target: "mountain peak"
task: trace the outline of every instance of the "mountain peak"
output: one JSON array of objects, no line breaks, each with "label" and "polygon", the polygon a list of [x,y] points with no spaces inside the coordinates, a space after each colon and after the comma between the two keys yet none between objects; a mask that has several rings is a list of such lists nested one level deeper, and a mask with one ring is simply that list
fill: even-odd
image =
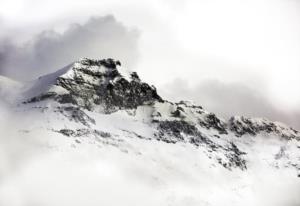
[{"label": "mountain peak", "polygon": [[[300,139],[300,134],[295,130],[282,124],[259,118],[233,117],[228,121],[222,120],[213,113],[206,111],[200,106],[188,101],[182,101],[174,103],[163,100],[157,93],[156,88],[142,81],[136,72],[132,72],[122,67],[120,61],[112,59],[103,59],[99,60],[83,58],[55,72],[41,77],[32,83],[25,95],[26,97],[24,103],[51,102],[59,103],[60,106],[64,105],[97,112],[109,114],[121,110],[128,110],[133,109],[135,114],[147,119],[148,117],[154,123],[156,123],[164,129],[171,127],[178,130],[179,124],[185,129],[188,125],[198,126],[210,130],[216,131],[218,135],[233,133],[238,137],[245,135],[255,136],[262,133],[267,134],[274,134],[282,137],[286,139]],[[144,113],[147,109],[142,106],[150,106],[149,112]],[[137,114],[144,109],[142,114]],[[137,108],[142,105],[141,109]]]},{"label": "mountain peak", "polygon": [[[236,168],[246,170],[250,164],[246,155],[253,152],[251,148],[247,149],[252,142],[266,141],[271,140],[280,142],[279,145],[291,144],[297,141],[297,145],[292,147],[293,151],[298,150],[298,141],[300,141],[300,133],[293,129],[282,124],[259,118],[234,117],[227,121],[189,101],[172,102],[162,99],[157,93],[156,89],[141,80],[136,72],[132,72],[122,67],[119,61],[111,59],[98,60],[83,58],[53,73],[40,77],[29,86],[24,94],[26,98],[24,102],[28,107],[20,107],[27,112],[35,111],[37,116],[41,115],[46,121],[36,123],[39,128],[51,128],[50,131],[69,137],[81,138],[80,143],[86,137],[96,138],[95,142],[100,141],[108,141],[117,146],[122,141],[127,141],[126,136],[143,140],[155,140],[167,143],[192,144],[195,148],[203,148],[209,159],[229,170]],[[289,153],[287,147],[283,146],[274,156],[275,160],[284,159],[285,152]],[[300,172],[298,165],[294,160],[290,165],[284,165],[293,168]]]},{"label": "mountain peak", "polygon": [[89,110],[101,110],[106,113],[110,113],[119,109],[130,109],[135,108],[140,105],[152,103],[155,101],[162,101],[162,99],[157,93],[155,87],[141,81],[136,72],[130,72],[121,66],[120,61],[111,59],[94,60],[94,59],[83,58],[73,63],[54,73],[41,77],[33,83],[27,93],[30,98],[24,102],[29,103],[47,100],[52,100],[64,104],[74,104]]}]

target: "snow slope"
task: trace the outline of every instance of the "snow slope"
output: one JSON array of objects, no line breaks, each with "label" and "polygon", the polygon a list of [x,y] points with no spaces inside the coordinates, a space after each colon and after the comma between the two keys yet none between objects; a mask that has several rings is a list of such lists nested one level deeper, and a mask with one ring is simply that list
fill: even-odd
[{"label": "snow slope", "polygon": [[[39,205],[43,206],[78,205],[94,206],[99,205],[156,205],[184,205],[231,206],[250,205],[265,206],[300,205],[300,133],[286,125],[259,118],[234,117],[227,121],[222,119],[198,106],[186,101],[175,103],[167,101],[158,95],[154,87],[142,82],[136,73],[127,71],[121,67],[119,62],[111,59],[101,60],[81,59],[59,71],[42,77],[26,86],[26,91],[22,90],[22,99],[8,117],[0,119],[1,142],[0,147],[0,159],[5,166],[0,166],[0,205],[16,206]],[[7,119],[15,125],[7,124]]]}]

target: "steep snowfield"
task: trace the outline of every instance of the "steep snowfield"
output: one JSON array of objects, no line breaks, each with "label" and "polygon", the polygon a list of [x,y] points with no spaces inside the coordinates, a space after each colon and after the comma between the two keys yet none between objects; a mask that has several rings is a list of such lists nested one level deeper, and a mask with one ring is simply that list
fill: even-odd
[{"label": "steep snowfield", "polygon": [[[132,206],[138,205],[153,206],[161,205],[178,206],[199,206],[296,206],[300,205],[300,133],[282,124],[262,119],[235,117],[228,121],[219,118],[201,107],[188,102],[173,103],[161,99],[156,93],[155,88],[142,82],[136,74],[122,70],[118,62],[111,61],[82,59],[57,72],[40,78],[27,87],[27,92],[22,91],[24,98],[19,105],[11,110],[4,108],[0,121],[0,205],[11,206],[83,206],[113,205]],[[103,89],[110,92],[102,92]]]},{"label": "steep snowfield", "polygon": [[71,72],[71,66],[74,64],[71,64],[53,73],[40,77],[36,80],[29,82],[25,85],[25,91],[23,95],[28,98],[40,95],[41,93],[46,91],[49,90],[57,88],[55,85],[56,81],[59,76],[66,75]]},{"label": "steep snowfield", "polygon": [[[105,120],[100,118],[99,129],[120,135],[115,140],[108,138],[99,139],[93,136],[67,137],[34,126],[31,133],[22,133],[21,137],[27,139],[23,144],[31,144],[30,148],[20,148],[23,154],[19,165],[2,179],[0,189],[1,199],[1,205],[86,205],[198,205],[299,205],[299,179],[292,168],[277,167],[274,157],[284,144],[289,154],[296,154],[295,142],[284,143],[280,140],[262,139],[253,143],[253,138],[240,145],[245,148],[247,152],[248,169],[244,171],[237,169],[228,170],[208,157],[206,153],[206,148],[198,148],[191,144],[169,144],[161,141],[140,139],[132,136],[127,132],[121,132],[117,127],[126,128],[147,135],[145,129],[136,122],[128,120],[124,126],[117,116]],[[289,158],[284,157],[286,162]]]}]

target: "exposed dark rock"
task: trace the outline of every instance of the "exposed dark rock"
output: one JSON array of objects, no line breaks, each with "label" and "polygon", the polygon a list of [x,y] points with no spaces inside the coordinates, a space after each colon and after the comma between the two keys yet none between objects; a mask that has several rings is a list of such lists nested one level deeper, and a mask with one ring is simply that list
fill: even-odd
[{"label": "exposed dark rock", "polygon": [[157,112],[152,113],[151,118],[152,116],[152,121],[154,122],[159,121],[154,118],[158,117],[161,117],[162,116],[161,113],[156,111]]},{"label": "exposed dark rock", "polygon": [[215,114],[211,113],[207,115],[206,116],[204,121],[200,120],[199,123],[202,127],[204,127],[208,129],[212,128],[217,130],[219,133],[220,134],[228,134],[226,127],[226,124],[222,122],[219,118],[217,118]]},{"label": "exposed dark rock", "polygon": [[28,103],[32,103],[42,101],[46,99],[52,98],[56,96],[56,93],[52,92],[47,92],[49,93],[44,94],[31,98],[30,99],[23,102],[24,104]]},{"label": "exposed dark rock", "polygon": [[69,137],[70,136],[74,136],[75,134],[76,133],[72,130],[68,129],[62,129],[58,131],[56,131],[64,135]]},{"label": "exposed dark rock", "polygon": [[181,116],[181,110],[178,109],[178,108],[173,112],[171,113],[173,117],[180,118]]},{"label": "exposed dark rock", "polygon": [[119,65],[121,65],[120,61],[116,61],[110,58],[106,59],[104,59],[97,62],[101,64],[98,65],[102,65],[108,68],[111,68],[116,69],[117,65],[121,66]]},{"label": "exposed dark rock", "polygon": [[[255,127],[251,121],[249,119],[242,117],[239,119],[234,118],[236,117],[232,117],[229,121],[229,129],[234,132],[235,132],[237,136],[241,136],[245,134],[256,135],[257,132],[259,128]],[[271,130],[270,127],[266,127],[266,130],[269,131]]]},{"label": "exposed dark rock", "polygon": [[[158,124],[158,130],[157,139],[164,141],[168,143],[175,143],[180,141],[182,142],[186,141],[197,146],[201,145],[199,144],[204,144],[208,145],[213,148],[215,147],[212,141],[202,135],[194,125],[190,124],[187,122],[182,120],[178,121],[177,120],[175,121],[159,121]],[[188,139],[185,139],[185,136],[188,136]]]},{"label": "exposed dark rock", "polygon": [[[243,117],[232,117],[229,121],[228,125],[230,130],[236,134],[236,136],[241,136],[247,134],[255,136],[259,133],[264,132],[268,134],[272,133],[282,137],[289,140],[295,138],[297,138],[297,131],[290,128],[285,128],[281,126],[277,125],[273,122],[263,119],[259,121],[258,121],[254,119]],[[287,134],[285,131],[286,129],[288,132]]]},{"label": "exposed dark rock", "polygon": [[117,66],[121,66],[121,65],[120,61],[117,61],[113,59],[109,58],[107,59],[97,60],[85,58],[80,61],[82,65],[91,66],[89,65],[104,66],[108,68],[116,68]]},{"label": "exposed dark rock", "polygon": [[168,143],[173,143],[182,142],[186,141],[198,147],[202,145],[207,147],[211,152],[220,152],[225,155],[228,161],[223,161],[222,159],[218,159],[218,163],[219,163],[228,169],[235,168],[239,168],[243,170],[247,169],[246,162],[242,156],[246,154],[240,150],[235,144],[231,142],[228,146],[225,147],[214,142],[200,132],[195,126],[184,121],[162,121],[158,123],[158,132],[155,136],[157,139]]},{"label": "exposed dark rock", "polygon": [[137,73],[136,72],[132,72],[131,75],[131,76],[134,80],[139,81],[140,79]]},{"label": "exposed dark rock", "polygon": [[243,170],[247,169],[246,160],[241,157],[244,155],[246,155],[246,153],[241,151],[235,144],[231,142],[227,148],[225,149],[230,152],[226,153],[225,152],[225,156],[229,159],[229,161],[227,165],[229,168],[233,167],[237,167]]},{"label": "exposed dark rock", "polygon": [[[69,103],[89,110],[93,110],[95,105],[101,105],[106,113],[110,113],[120,109],[133,109],[144,104],[151,104],[156,101],[163,102],[162,98],[158,95],[155,87],[143,82],[141,82],[136,72],[131,73],[131,80],[124,78],[119,72],[117,66],[121,64],[120,62],[112,59],[97,60],[87,59],[82,59],[79,63],[76,67],[71,68],[73,74],[73,78],[60,76],[56,81],[56,86],[64,88],[67,92],[63,94],[58,94],[54,92],[47,92],[44,94],[32,98],[26,102],[28,103],[46,100],[47,99],[52,99],[63,104]],[[94,69],[98,67],[100,69]]]},{"label": "exposed dark rock", "polygon": [[152,103],[156,101],[162,101],[161,97],[157,94],[156,89],[152,87],[147,84],[136,81],[132,81],[130,82],[123,78],[121,78],[112,84],[108,84],[106,87],[97,89],[97,95],[99,98],[97,103],[104,105],[107,111],[118,109],[133,109],[140,105]]},{"label": "exposed dark rock", "polygon": [[73,95],[69,94],[65,94],[57,96],[54,98],[59,102],[63,104],[67,104],[68,103],[76,105],[77,103],[77,102]]},{"label": "exposed dark rock", "polygon": [[56,107],[58,108],[54,111],[60,113],[66,117],[71,121],[79,122],[86,126],[90,127],[90,124],[95,124],[95,120],[89,116],[83,111],[80,108],[76,107],[68,106],[70,107]]},{"label": "exposed dark rock", "polygon": [[186,135],[190,137],[187,141],[197,146],[203,144],[207,145],[214,150],[217,146],[210,140],[206,137],[193,125],[181,120],[182,121],[163,121],[159,122],[158,127],[159,135],[158,135],[162,140],[175,141],[173,142],[181,141],[185,141],[184,136]]},{"label": "exposed dark rock", "polygon": [[195,109],[201,109],[202,111],[203,107],[200,107],[202,106],[192,104],[185,101],[178,101],[180,102],[176,103],[176,105],[184,105],[185,107],[189,107]]},{"label": "exposed dark rock", "polygon": [[57,132],[69,137],[86,137],[90,135],[92,135],[96,137],[108,138],[111,137],[111,134],[109,133],[97,130],[83,128],[81,129],[74,130],[66,129],[62,129],[55,132]]},{"label": "exposed dark rock", "polygon": [[184,139],[182,135],[183,134],[189,135],[192,136],[196,136],[198,135],[198,131],[196,127],[184,121],[160,121],[158,127],[159,131],[161,131],[163,136],[166,134],[167,134],[172,137],[176,137],[174,138],[178,140],[182,140]]}]

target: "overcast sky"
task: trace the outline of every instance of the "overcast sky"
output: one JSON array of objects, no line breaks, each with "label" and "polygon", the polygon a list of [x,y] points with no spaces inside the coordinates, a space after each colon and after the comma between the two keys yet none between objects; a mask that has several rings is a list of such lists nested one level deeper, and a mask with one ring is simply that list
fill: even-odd
[{"label": "overcast sky", "polygon": [[56,70],[81,56],[94,57],[112,57],[121,59],[123,65],[137,71],[144,80],[156,86],[161,93],[171,100],[185,98],[193,100],[210,110],[218,113],[225,117],[235,114],[244,114],[250,116],[265,116],[271,119],[284,121],[299,128],[300,82],[300,1],[294,0],[211,1],[205,0],[100,0],[0,0],[0,74],[20,79],[29,79]]}]

